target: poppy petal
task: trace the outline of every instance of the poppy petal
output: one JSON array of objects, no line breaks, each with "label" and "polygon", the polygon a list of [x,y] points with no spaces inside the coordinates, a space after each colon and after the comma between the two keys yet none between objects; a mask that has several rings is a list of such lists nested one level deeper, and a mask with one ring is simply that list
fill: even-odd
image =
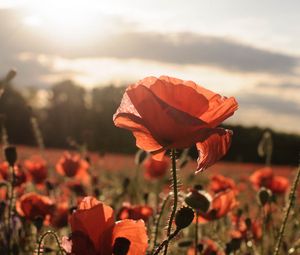
[{"label": "poppy petal", "polygon": [[[111,207],[107,206],[99,201],[98,201],[89,197],[83,200],[79,205],[79,209],[72,214],[70,218],[70,222],[71,228],[73,233],[81,233],[87,238],[92,241],[95,250],[101,254],[106,254],[103,252],[108,252],[107,254],[111,254],[108,247],[111,247],[111,235],[114,224],[113,211]],[[76,251],[72,251],[76,253],[77,255]]]},{"label": "poppy petal", "polygon": [[146,127],[160,144],[165,148],[178,141],[185,141],[185,144],[181,144],[181,146],[188,147],[196,142],[194,136],[200,130],[207,127],[207,124],[201,120],[175,108],[167,104],[157,97],[151,90],[144,86],[139,86],[134,89],[134,91],[129,89],[127,92],[131,100],[144,122]]},{"label": "poppy petal", "polygon": [[235,207],[239,204],[238,203],[236,200],[236,195],[234,190],[226,190],[228,191],[218,193],[214,198],[212,202],[212,208],[216,213],[215,217],[218,218],[220,218],[224,216]]},{"label": "poppy petal", "polygon": [[127,255],[135,255],[146,254],[146,252],[148,245],[148,238],[146,232],[146,228],[143,220],[133,221],[135,220],[123,220],[121,221],[116,222],[113,232],[113,238],[113,245],[116,239],[122,237],[128,239],[130,242],[130,246]]},{"label": "poppy petal", "polygon": [[206,139],[202,142],[198,142],[196,145],[199,153],[199,157],[197,161],[198,164],[196,173],[203,170],[212,165],[226,154],[229,148],[231,143],[232,131],[225,129],[219,128],[217,128],[212,130]]}]

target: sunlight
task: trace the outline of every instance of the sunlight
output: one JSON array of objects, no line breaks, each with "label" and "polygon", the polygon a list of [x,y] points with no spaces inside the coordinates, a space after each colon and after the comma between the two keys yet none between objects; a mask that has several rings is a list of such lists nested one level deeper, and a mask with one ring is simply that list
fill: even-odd
[{"label": "sunlight", "polygon": [[101,30],[101,21],[103,22],[101,7],[104,3],[101,3],[101,6],[93,0],[88,3],[86,1],[76,0],[67,0],[63,1],[55,0],[51,0],[39,1],[33,0],[27,2],[25,6],[25,17],[23,21],[24,24],[31,27],[37,27],[45,33],[59,37],[60,40],[67,41],[77,40],[86,41],[90,39],[93,35]]}]

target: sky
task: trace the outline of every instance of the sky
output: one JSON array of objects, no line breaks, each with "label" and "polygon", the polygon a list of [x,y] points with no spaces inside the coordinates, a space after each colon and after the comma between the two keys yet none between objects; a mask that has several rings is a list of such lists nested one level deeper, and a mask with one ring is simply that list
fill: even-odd
[{"label": "sky", "polygon": [[283,1],[275,0],[252,1],[248,0],[191,0],[187,1],[177,0],[153,0],[149,1],[123,0],[100,1],[96,0],[0,0],[0,76],[4,76],[9,69],[14,68],[19,72],[14,84],[20,87],[36,86],[40,88],[48,88],[56,82],[66,79],[70,79],[87,88],[91,88],[111,83],[118,84],[129,84],[148,76],[166,75],[188,80],[192,80],[205,87],[226,96],[235,96],[240,104],[239,109],[229,122],[251,126],[270,127],[279,131],[300,133],[300,25],[300,1],[296,0]]}]

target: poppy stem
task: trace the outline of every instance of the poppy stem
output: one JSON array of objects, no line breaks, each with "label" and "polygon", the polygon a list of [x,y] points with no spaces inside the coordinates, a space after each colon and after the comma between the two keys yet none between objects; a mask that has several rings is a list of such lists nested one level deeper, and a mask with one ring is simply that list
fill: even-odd
[{"label": "poppy stem", "polygon": [[170,195],[168,195],[163,201],[162,206],[157,219],[155,225],[154,235],[153,248],[152,252],[153,254],[155,247],[156,249],[157,241],[158,233],[160,221],[162,217],[164,210],[168,201],[169,201],[170,197]]},{"label": "poppy stem", "polygon": [[59,238],[55,232],[50,230],[46,232],[41,236],[39,241],[38,242],[38,248],[37,255],[39,255],[43,254],[42,248],[42,244],[44,240],[48,235],[52,235],[54,237],[59,249],[60,254],[63,255],[64,255],[64,253],[60,243]]},{"label": "poppy stem", "polygon": [[[168,236],[168,238],[163,241],[156,250],[153,254],[154,255],[160,254],[159,253],[163,248],[164,246],[167,247],[170,241],[178,234],[181,229],[177,228],[173,233]],[[166,249],[165,250],[166,252]]]},{"label": "poppy stem", "polygon": [[8,195],[9,205],[8,210],[7,229],[7,236],[8,254],[12,253],[11,252],[11,239],[12,233],[14,228],[11,227],[13,219],[12,219],[14,207],[14,187],[15,179],[14,166],[9,166],[9,168],[11,179],[9,185],[7,186],[8,188]]},{"label": "poppy stem", "polygon": [[[178,200],[178,196],[177,183],[178,185],[177,177],[176,158],[176,150],[174,149],[171,150],[172,168],[171,170],[172,172],[173,192],[173,206],[171,214],[169,220],[167,232],[167,237],[169,238],[171,234],[172,224],[176,213]],[[168,247],[169,242],[167,242],[165,246],[164,255],[168,254],[167,253]]]},{"label": "poppy stem", "polygon": [[199,219],[199,215],[197,209],[196,211],[196,217],[195,232],[195,255],[197,255],[198,251],[197,247],[198,245],[198,235]]},{"label": "poppy stem", "polygon": [[280,246],[283,238],[285,229],[289,214],[291,209],[294,204],[295,196],[295,194],[300,177],[300,161],[299,164],[296,176],[294,180],[294,182],[289,195],[289,202],[285,210],[285,214],[284,215],[282,224],[280,228],[279,234],[277,238],[276,244],[273,255],[278,255],[279,253]]}]

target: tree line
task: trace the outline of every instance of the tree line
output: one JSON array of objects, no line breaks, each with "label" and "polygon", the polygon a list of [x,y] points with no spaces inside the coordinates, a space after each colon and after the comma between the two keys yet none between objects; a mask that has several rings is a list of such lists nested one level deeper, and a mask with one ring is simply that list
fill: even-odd
[{"label": "tree line", "polygon": [[[38,128],[46,147],[69,149],[75,143],[86,146],[89,150],[101,153],[109,152],[122,153],[133,153],[137,150],[135,144],[135,140],[130,132],[115,127],[112,120],[112,117],[119,105],[126,86],[117,86],[111,85],[98,87],[89,91],[69,80],[54,84],[48,92],[49,96],[46,106],[40,107],[36,106],[35,98],[36,89],[32,89],[30,95],[26,97],[10,83],[6,84],[2,96],[0,92],[0,123],[3,137],[3,126],[7,131],[7,135],[10,143],[14,144],[37,145],[36,132]],[[227,160],[241,162],[251,162],[262,163],[263,159],[259,158],[257,151],[258,144],[263,134],[264,129],[257,127],[228,126],[234,133],[232,144],[229,152],[224,159]],[[291,134],[280,133],[272,131],[273,142],[274,146],[272,163],[277,164],[297,165],[300,149],[300,136]],[[196,148],[192,148],[189,153],[196,158]]]}]

